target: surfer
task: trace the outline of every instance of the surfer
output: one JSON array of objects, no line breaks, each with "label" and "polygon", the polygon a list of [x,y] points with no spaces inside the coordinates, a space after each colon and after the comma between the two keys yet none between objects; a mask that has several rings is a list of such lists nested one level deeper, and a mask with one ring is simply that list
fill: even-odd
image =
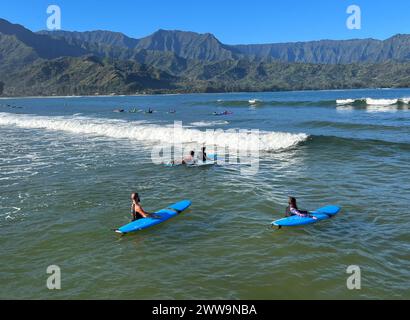
[{"label": "surfer", "polygon": [[229,115],[233,113],[227,110],[226,110],[222,112],[214,112],[213,114],[216,116],[220,116]]},{"label": "surfer", "polygon": [[211,159],[207,156],[206,149],[206,147],[202,147],[201,150],[198,155],[198,160],[199,158],[202,162],[206,162],[208,160],[213,160]]},{"label": "surfer", "polygon": [[139,219],[145,218],[150,216],[150,214],[145,211],[142,207],[140,203],[140,198],[138,194],[138,193],[133,192],[131,195],[132,204],[131,207],[132,221],[135,221]]},{"label": "surfer", "polygon": [[315,217],[310,215],[308,211],[303,210],[299,210],[297,206],[296,200],[297,199],[293,197],[289,197],[288,204],[289,205],[286,209],[286,215],[287,217],[295,215],[303,217],[310,217],[314,219],[318,219]]},{"label": "surfer", "polygon": [[150,107],[147,112],[148,114],[152,114],[153,112],[153,111]]},{"label": "surfer", "polygon": [[182,164],[189,165],[195,164],[196,161],[194,157],[195,156],[195,152],[191,150],[189,155],[184,157],[182,160]]},{"label": "surfer", "polygon": [[196,163],[195,154],[195,152],[194,151],[190,151],[190,154],[186,156],[184,156],[182,160],[180,162],[176,161],[171,161],[171,164],[174,165],[182,164],[185,165],[192,165]]}]

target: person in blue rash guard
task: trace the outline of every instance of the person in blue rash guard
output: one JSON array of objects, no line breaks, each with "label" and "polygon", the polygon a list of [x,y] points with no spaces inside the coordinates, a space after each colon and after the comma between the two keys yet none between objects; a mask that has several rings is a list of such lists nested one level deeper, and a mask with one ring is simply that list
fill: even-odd
[{"label": "person in blue rash guard", "polygon": [[296,198],[292,197],[289,197],[288,203],[289,205],[286,209],[286,215],[287,217],[297,215],[297,216],[306,217],[310,217],[314,219],[318,219],[315,217],[310,215],[308,211],[300,210],[298,209],[296,201]]}]

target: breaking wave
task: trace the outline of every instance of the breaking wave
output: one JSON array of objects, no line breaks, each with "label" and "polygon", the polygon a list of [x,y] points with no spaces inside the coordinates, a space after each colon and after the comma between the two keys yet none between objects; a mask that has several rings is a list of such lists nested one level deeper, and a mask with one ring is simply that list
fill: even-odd
[{"label": "breaking wave", "polygon": [[194,127],[207,127],[218,126],[227,125],[230,123],[227,121],[200,121],[198,122],[192,122],[190,125]]},{"label": "breaking wave", "polygon": [[408,104],[410,103],[410,98],[405,98],[385,99],[363,98],[359,98],[361,99],[340,99],[336,100],[336,104],[340,106],[341,105],[365,106],[387,106],[394,105],[398,106]]},{"label": "breaking wave", "polygon": [[218,130],[209,130],[203,131],[192,128],[184,128],[182,127],[175,129],[173,125],[166,125],[150,124],[143,121],[131,121],[108,119],[81,117],[41,116],[5,113],[0,113],[0,125],[5,126],[15,126],[20,128],[35,129],[40,129],[69,132],[76,134],[85,135],[104,136],[113,138],[168,143],[194,143],[227,147],[234,149],[243,150],[273,151],[287,149],[307,140],[309,136],[303,133],[297,134],[280,132],[260,131],[258,135],[252,135],[245,131],[232,130],[228,131]]},{"label": "breaking wave", "polygon": [[268,101],[254,99],[252,100],[223,100],[211,101],[195,102],[194,105],[209,105],[213,104],[218,106],[227,107],[251,107],[284,106],[341,106],[348,105],[358,107],[365,107],[369,105],[387,106],[390,105],[410,105],[410,97],[397,98],[391,99],[378,99],[367,97],[362,98],[354,98],[330,100],[319,100],[315,101],[301,100],[283,100],[285,101],[277,100]]}]

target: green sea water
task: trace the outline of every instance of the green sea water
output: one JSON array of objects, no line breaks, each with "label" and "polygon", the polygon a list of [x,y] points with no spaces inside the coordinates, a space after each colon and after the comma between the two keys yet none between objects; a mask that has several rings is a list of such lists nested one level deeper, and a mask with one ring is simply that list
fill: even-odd
[{"label": "green sea water", "polygon": [[[45,299],[368,299],[410,298],[410,181],[410,116],[408,100],[410,90],[348,90],[339,91],[180,95],[121,97],[24,98],[0,100],[0,298]],[[169,167],[153,163],[151,156],[153,147],[168,143],[171,127],[177,119],[184,126],[179,137],[187,151],[199,149],[203,142],[197,137],[207,129],[220,129],[222,133],[218,143],[234,143],[228,129],[258,129],[263,136],[256,173],[246,175],[247,164],[227,163],[205,168]],[[152,212],[184,199],[192,200],[191,208],[167,223],[121,238],[111,230],[129,222],[130,195],[131,191],[139,191],[144,209]],[[272,221],[283,217],[288,195],[297,197],[300,207],[312,210],[328,204],[340,205],[343,209],[337,217],[309,226],[277,230],[270,227]],[[349,290],[346,285],[350,264],[361,267],[361,290]],[[61,268],[61,290],[49,290],[46,284],[50,264]],[[226,110],[234,113],[224,116],[213,115]],[[256,106],[249,103],[250,99],[260,99]],[[155,110],[153,114],[143,113],[149,108]],[[348,104],[337,99],[353,99]],[[124,108],[124,113],[112,112]]]}]

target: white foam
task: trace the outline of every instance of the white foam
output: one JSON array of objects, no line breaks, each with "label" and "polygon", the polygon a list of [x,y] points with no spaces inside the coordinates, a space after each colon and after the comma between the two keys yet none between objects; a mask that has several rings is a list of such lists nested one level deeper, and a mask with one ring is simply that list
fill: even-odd
[{"label": "white foam", "polygon": [[398,100],[399,99],[378,99],[366,98],[366,102],[368,105],[381,106],[387,106],[395,104],[397,104]]},{"label": "white foam", "polygon": [[227,121],[201,121],[197,122],[194,122],[190,124],[191,126],[198,127],[208,127],[224,125],[228,125],[230,123]]},{"label": "white foam", "polygon": [[14,220],[16,216],[21,210],[21,208],[17,207],[4,207],[0,206],[0,217],[4,217],[5,220]]},{"label": "white foam", "polygon": [[112,137],[110,138],[128,139],[142,141],[156,141],[166,143],[197,143],[209,145],[214,145],[236,149],[271,151],[285,149],[292,147],[306,140],[309,136],[303,133],[299,134],[288,133],[260,131],[258,138],[246,132],[229,132],[221,130],[212,131],[214,130],[201,131],[197,129],[191,129],[183,128],[175,132],[173,126],[168,126],[152,124],[147,124],[143,122],[129,121],[97,118],[75,117],[56,117],[28,115],[5,113],[0,113],[0,125],[7,126],[16,126],[21,128],[36,129],[43,129],[57,131],[63,131],[81,135],[90,135]]},{"label": "white foam", "polygon": [[263,102],[261,100],[257,99],[251,99],[247,102],[249,102],[249,104],[257,104]]},{"label": "white foam", "polygon": [[365,98],[357,99],[337,99],[336,102],[337,105],[347,105],[352,104],[358,102],[365,102],[367,105],[372,106],[388,106],[395,105],[400,102],[404,103],[405,104],[410,104],[410,98],[408,97],[403,97],[405,98],[384,99]]},{"label": "white foam", "polygon": [[340,99],[336,100],[336,102],[338,105],[342,105],[354,103],[357,100],[353,99]]}]

